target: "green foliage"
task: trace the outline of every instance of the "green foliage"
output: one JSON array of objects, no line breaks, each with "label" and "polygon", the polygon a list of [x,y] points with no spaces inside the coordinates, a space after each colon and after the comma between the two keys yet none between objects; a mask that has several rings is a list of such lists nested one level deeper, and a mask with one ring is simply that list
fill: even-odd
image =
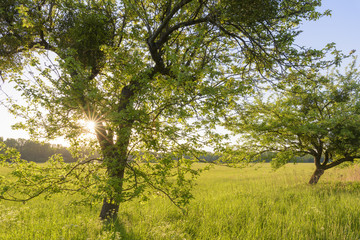
[{"label": "green foliage", "polygon": [[[191,197],[190,189],[200,170],[191,168],[191,164],[200,156],[206,153],[206,147],[219,150],[224,139],[228,139],[229,135],[217,133],[216,126],[228,112],[232,110],[243,95],[252,92],[254,87],[272,77],[279,79],[283,71],[305,65],[311,65],[311,59],[322,57],[332,46],[323,51],[309,50],[293,46],[294,39],[299,33],[297,26],[304,20],[313,20],[323,15],[314,9],[321,4],[316,0],[300,1],[287,0],[275,1],[198,1],[192,0],[132,1],[6,0],[1,5],[7,12],[0,15],[1,28],[0,43],[4,46],[0,53],[0,68],[5,72],[4,79],[10,81],[21,94],[25,103],[20,104],[10,100],[8,104],[12,112],[26,119],[15,127],[27,130],[33,138],[52,139],[62,135],[73,144],[73,155],[77,157],[81,144],[102,154],[98,165],[93,165],[91,160],[81,155],[77,163],[67,165],[56,161],[41,169],[49,174],[42,177],[38,174],[40,170],[24,167],[30,175],[17,175],[19,185],[13,189],[27,186],[22,176],[40,183],[39,188],[52,193],[79,185],[79,192],[86,194],[82,189],[97,188],[97,194],[89,191],[91,198],[103,198],[116,205],[123,201],[145,193],[150,189],[161,192],[179,206],[187,203]],[[81,120],[90,120],[96,122],[94,137],[85,139]],[[48,183],[66,186],[49,188]],[[158,157],[146,154],[139,157],[139,153],[155,153]],[[259,74],[264,78],[254,81],[254,76]],[[67,176],[63,180],[57,176]],[[87,171],[80,174],[82,168]]]},{"label": "green foliage", "polygon": [[[104,45],[111,45],[114,40],[115,28],[115,19],[110,10],[111,2],[109,1],[100,2],[92,1],[88,7],[86,3],[77,2],[78,3],[66,1],[61,4],[61,13],[64,17],[58,20],[58,28],[52,37],[55,43],[60,50],[58,53],[62,57],[66,58],[70,49],[74,49],[74,57],[86,67],[95,68],[97,72],[101,66],[104,64],[104,52],[100,49]],[[60,51],[64,53],[63,57]]]},{"label": "green foliage", "polygon": [[[12,171],[9,172],[10,176],[1,180],[2,191],[0,197],[2,200],[25,202],[41,195],[46,199],[50,198],[55,194],[62,192],[68,192],[68,194],[80,193],[82,195],[98,196],[98,192],[96,184],[104,174],[98,171],[99,166],[96,164],[86,164],[86,162],[68,163],[64,163],[62,157],[58,155],[54,155],[44,164],[40,165],[33,162],[28,162],[19,158],[9,160],[8,158],[0,163]],[[93,198],[87,197],[87,203],[90,204],[94,201]],[[80,197],[77,201],[78,202],[84,201]]]},{"label": "green foliage", "polygon": [[19,161],[20,157],[20,154],[15,150],[17,149],[8,146],[2,141],[0,141],[0,160],[2,163],[8,161]]},{"label": "green foliage", "polygon": [[359,158],[360,145],[360,114],[359,104],[360,76],[354,61],[349,67],[345,74],[333,71],[324,76],[317,72],[293,72],[287,77],[288,82],[283,91],[257,97],[245,106],[246,110],[238,113],[228,123],[228,127],[234,131],[243,134],[242,145],[236,151],[251,153],[250,157],[255,156],[265,151],[278,152],[277,156],[272,160],[275,167],[279,167],[292,160],[297,156],[312,155],[317,167],[325,170],[347,161],[353,162],[355,158]]}]

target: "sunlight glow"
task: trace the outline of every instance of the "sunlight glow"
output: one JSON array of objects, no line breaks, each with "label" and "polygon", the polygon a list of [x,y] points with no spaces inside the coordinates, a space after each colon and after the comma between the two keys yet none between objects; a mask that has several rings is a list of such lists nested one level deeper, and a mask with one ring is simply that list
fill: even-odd
[{"label": "sunlight glow", "polygon": [[95,132],[96,122],[91,120],[82,120],[81,119],[80,124],[83,128],[86,134],[95,134]]},{"label": "sunlight glow", "polygon": [[93,121],[85,121],[85,126],[87,129],[88,130],[91,132],[95,132],[96,123]]}]

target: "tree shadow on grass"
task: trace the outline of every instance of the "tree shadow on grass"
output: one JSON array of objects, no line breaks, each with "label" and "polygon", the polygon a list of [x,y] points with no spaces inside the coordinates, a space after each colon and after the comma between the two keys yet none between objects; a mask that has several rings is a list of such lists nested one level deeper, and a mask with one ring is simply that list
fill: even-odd
[{"label": "tree shadow on grass", "polygon": [[114,221],[112,221],[104,222],[102,230],[104,235],[106,236],[106,239],[109,239],[114,240],[116,239],[137,240],[141,238],[138,236],[133,232],[126,229],[123,223],[121,223],[118,219]]}]

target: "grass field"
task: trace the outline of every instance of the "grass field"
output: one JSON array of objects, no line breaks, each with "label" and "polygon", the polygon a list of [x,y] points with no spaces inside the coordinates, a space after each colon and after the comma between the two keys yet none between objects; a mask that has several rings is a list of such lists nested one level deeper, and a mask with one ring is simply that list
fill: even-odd
[{"label": "grass field", "polygon": [[68,202],[71,197],[62,195],[56,196],[49,201],[39,198],[25,204],[0,202],[0,239],[37,239],[183,239],[332,239],[360,239],[360,181],[360,170],[358,166],[341,169],[332,169],[325,172],[318,185],[310,187],[307,183],[314,169],[313,164],[290,164],[276,171],[272,170],[269,165],[265,164],[257,167],[241,169],[235,169],[218,166],[203,174],[198,180],[198,184],[194,190],[195,198],[188,207],[187,215],[184,215],[166,199],[156,195],[149,202],[132,201],[121,205],[119,215],[121,224],[103,226],[97,218],[99,213],[100,205],[92,208],[81,206],[69,206]]}]

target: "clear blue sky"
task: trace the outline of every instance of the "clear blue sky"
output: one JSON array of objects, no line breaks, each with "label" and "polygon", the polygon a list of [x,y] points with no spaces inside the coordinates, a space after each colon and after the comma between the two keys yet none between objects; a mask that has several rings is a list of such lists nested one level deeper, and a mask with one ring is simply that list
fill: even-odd
[{"label": "clear blue sky", "polygon": [[[360,22],[360,0],[323,0],[321,10],[329,9],[332,10],[332,17],[324,17],[317,21],[304,23],[301,27],[302,33],[299,37],[296,43],[300,45],[307,46],[314,48],[323,48],[328,43],[335,42],[338,49],[343,50],[344,53],[349,53],[352,49],[356,50],[356,55],[360,55],[360,30],[359,26]],[[11,130],[11,125],[16,122],[16,119],[8,113],[4,107],[0,106],[0,137],[11,138],[27,137],[28,135],[24,132]],[[6,85],[1,87],[6,88]],[[0,96],[2,98],[5,96]]]},{"label": "clear blue sky", "polygon": [[360,0],[322,0],[322,5],[320,10],[330,9],[332,12],[332,16],[328,17],[324,17],[314,22],[306,22],[300,27],[303,32],[299,37],[298,41],[301,45],[310,46],[314,48],[323,48],[328,43],[333,42],[337,43],[337,47],[347,53],[354,49],[356,50],[356,55],[360,55],[360,30],[359,26],[360,22]]}]

